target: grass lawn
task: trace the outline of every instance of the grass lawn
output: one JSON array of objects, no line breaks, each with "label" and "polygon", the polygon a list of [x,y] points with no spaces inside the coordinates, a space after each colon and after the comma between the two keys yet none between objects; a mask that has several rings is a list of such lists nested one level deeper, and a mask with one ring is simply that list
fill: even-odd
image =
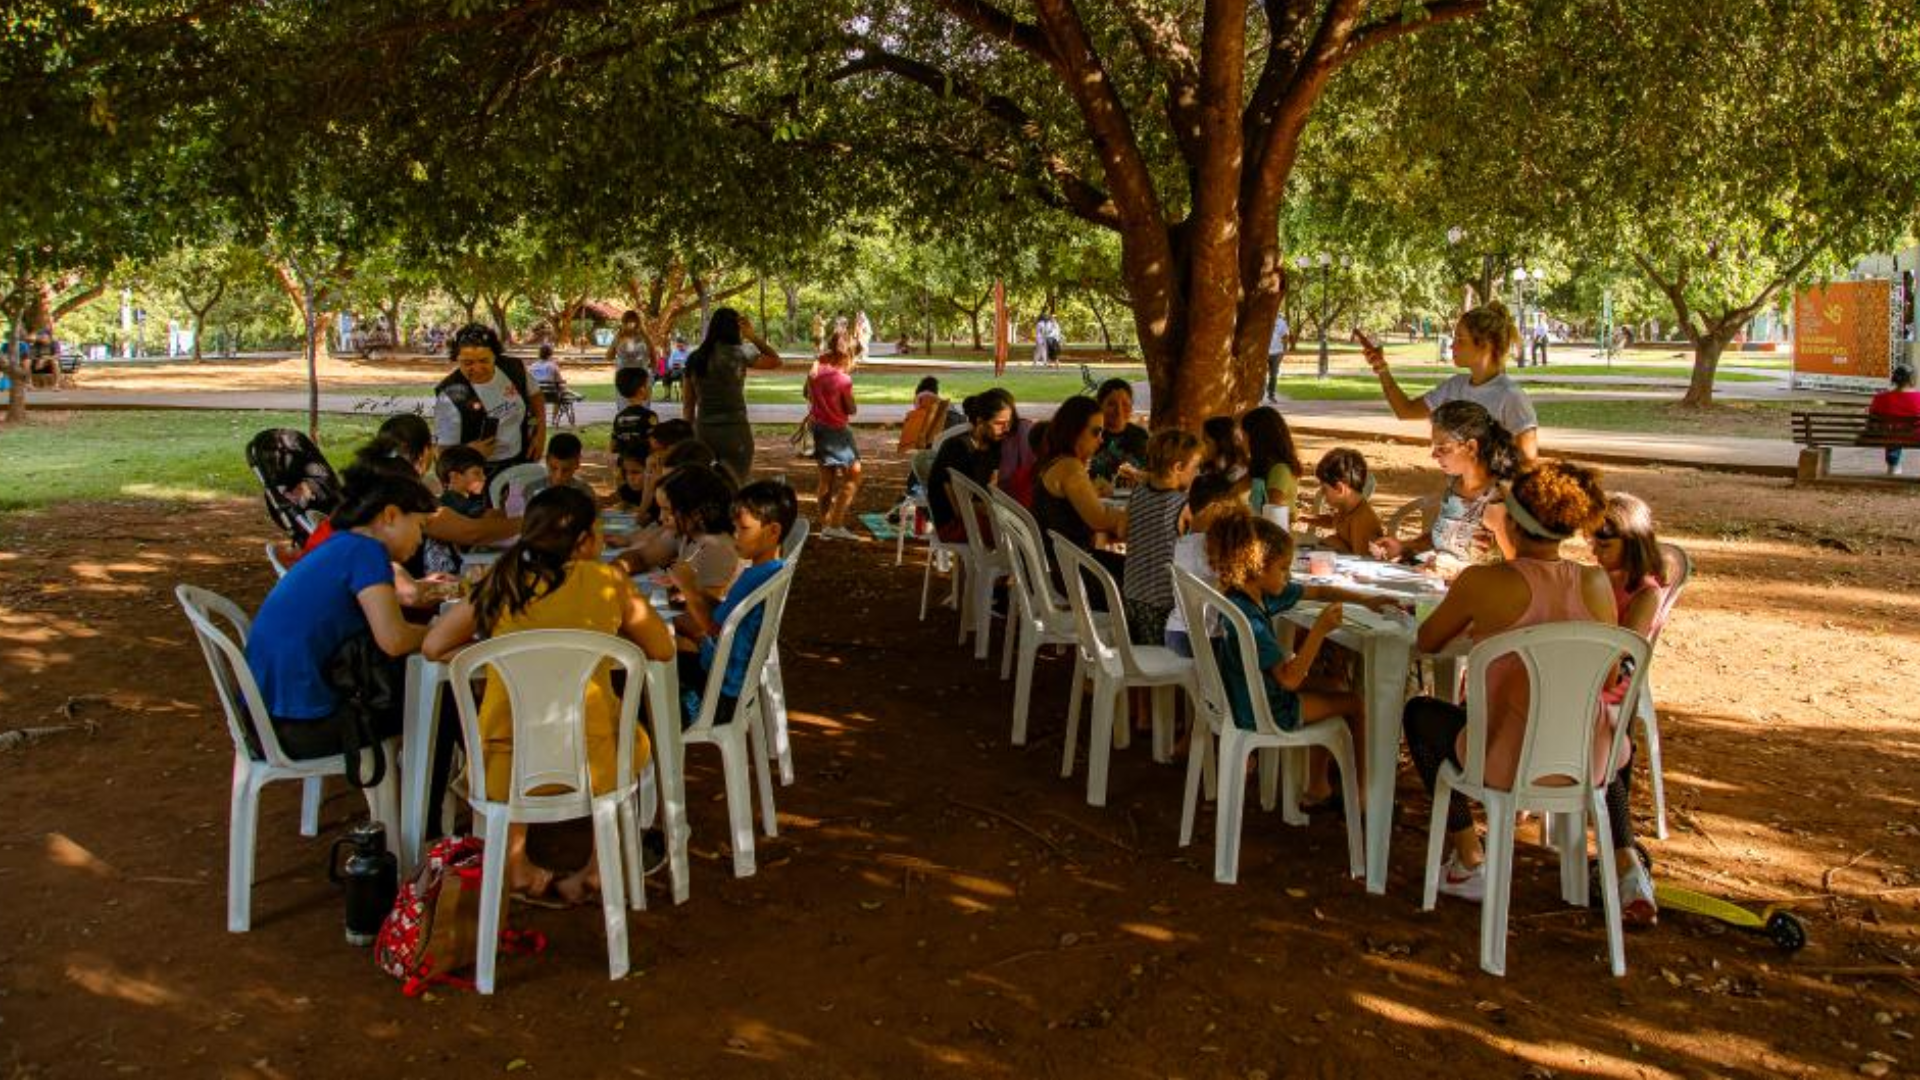
[{"label": "grass lawn", "polygon": [[[26,425],[0,425],[0,512],[28,509],[56,502],[132,498],[187,500],[258,494],[259,485],[245,464],[245,444],[257,431],[272,427],[306,428],[305,414],[266,412],[162,410],[149,411],[97,410],[60,413],[30,413]],[[379,417],[322,416],[322,447],[337,469],[345,466],[353,450],[376,432]],[[577,430],[589,447],[604,448],[609,437],[606,424]]]}]

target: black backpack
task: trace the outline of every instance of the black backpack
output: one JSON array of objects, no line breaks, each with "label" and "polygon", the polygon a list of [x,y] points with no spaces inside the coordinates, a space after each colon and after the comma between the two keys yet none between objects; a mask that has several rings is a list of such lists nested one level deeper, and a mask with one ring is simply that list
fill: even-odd
[{"label": "black backpack", "polygon": [[246,460],[262,486],[266,510],[273,521],[288,533],[293,542],[303,544],[319,523],[342,503],[342,482],[318,447],[302,432],[285,428],[262,430],[246,446]]}]

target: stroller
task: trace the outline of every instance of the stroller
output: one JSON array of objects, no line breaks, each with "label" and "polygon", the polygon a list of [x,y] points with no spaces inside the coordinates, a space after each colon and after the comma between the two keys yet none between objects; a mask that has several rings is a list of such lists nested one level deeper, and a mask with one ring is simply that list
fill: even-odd
[{"label": "stroller", "polygon": [[246,447],[246,461],[262,485],[266,511],[296,544],[304,544],[320,523],[342,500],[342,482],[317,446],[304,433],[290,429],[267,429],[256,434]]}]

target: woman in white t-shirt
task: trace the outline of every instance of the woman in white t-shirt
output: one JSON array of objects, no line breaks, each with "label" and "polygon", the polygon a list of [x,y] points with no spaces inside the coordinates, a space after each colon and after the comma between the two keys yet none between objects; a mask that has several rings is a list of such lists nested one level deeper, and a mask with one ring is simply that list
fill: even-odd
[{"label": "woman in white t-shirt", "polygon": [[1419,398],[1410,398],[1400,387],[1389,369],[1383,348],[1361,337],[1367,361],[1379,378],[1386,400],[1397,417],[1404,420],[1429,419],[1435,409],[1451,401],[1466,400],[1481,405],[1512,437],[1524,464],[1538,457],[1538,421],[1534,408],[1521,387],[1505,374],[1505,361],[1517,338],[1517,329],[1506,307],[1496,300],[1463,313],[1457,324],[1453,344],[1453,364],[1467,370],[1446,380]]},{"label": "woman in white t-shirt", "polygon": [[546,442],[544,399],[519,360],[504,354],[498,336],[489,328],[475,323],[458,331],[449,349],[457,368],[435,387],[434,434],[437,446],[468,445],[486,457],[488,476],[517,462],[541,460]]}]

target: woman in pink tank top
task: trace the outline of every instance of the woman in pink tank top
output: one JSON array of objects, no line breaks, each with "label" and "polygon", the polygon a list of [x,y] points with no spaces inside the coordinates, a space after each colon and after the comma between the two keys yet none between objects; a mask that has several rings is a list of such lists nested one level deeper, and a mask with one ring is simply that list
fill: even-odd
[{"label": "woman in pink tank top", "polygon": [[[1558,622],[1613,622],[1613,605],[1607,576],[1600,569],[1563,560],[1560,545],[1574,534],[1597,527],[1603,518],[1605,497],[1594,470],[1550,459],[1517,476],[1504,498],[1505,513],[1497,522],[1515,557],[1504,563],[1469,567],[1461,572],[1443,601],[1420,627],[1417,643],[1422,652],[1436,652],[1461,635],[1481,640],[1509,630]],[[1491,787],[1506,787],[1512,784],[1526,730],[1530,691],[1519,659],[1508,656],[1496,662],[1487,673],[1488,727],[1484,776]],[[1466,716],[1464,707],[1429,696],[1410,700],[1403,716],[1409,748],[1424,784],[1432,792],[1442,762],[1463,760]],[[1440,885],[1442,892],[1477,901],[1484,897],[1483,849],[1466,801],[1454,799],[1448,811],[1449,855]]]}]

